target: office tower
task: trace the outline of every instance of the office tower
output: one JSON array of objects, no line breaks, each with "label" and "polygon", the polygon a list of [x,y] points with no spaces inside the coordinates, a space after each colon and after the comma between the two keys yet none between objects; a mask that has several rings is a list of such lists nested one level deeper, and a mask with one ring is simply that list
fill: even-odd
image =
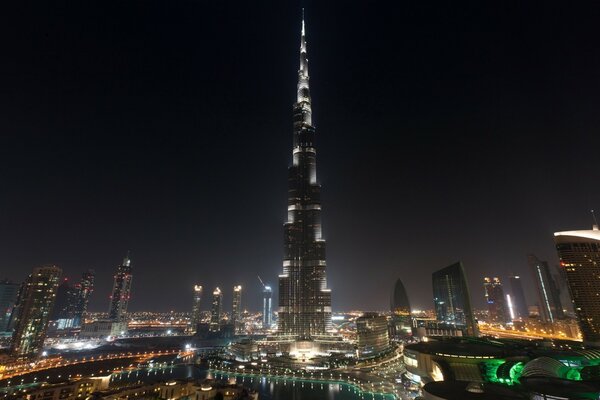
[{"label": "office tower", "polygon": [[288,214],[287,221],[284,225],[284,249],[283,272],[279,277],[279,296],[278,333],[309,340],[312,336],[326,334],[331,328],[331,291],[327,288],[326,277],[325,241],[322,236],[321,215],[320,186],[317,180],[316,163],[315,130],[312,121],[311,99],[309,89],[308,63],[304,19],[302,24],[297,91],[297,101],[293,107],[293,161],[288,170]]},{"label": "office tower", "polygon": [[243,331],[241,316],[242,311],[241,307],[242,285],[236,285],[233,289],[233,293],[232,316],[232,320],[231,322],[234,327],[235,334],[239,334]]},{"label": "office tower", "polygon": [[522,279],[518,276],[514,275],[509,277],[509,282],[511,290],[512,296],[512,301],[516,314],[519,318],[524,319],[529,317],[528,305],[525,296],[522,285]]},{"label": "office tower", "polygon": [[90,269],[82,274],[81,280],[77,286],[78,294],[78,299],[76,308],[75,313],[75,317],[74,326],[81,326],[83,319],[84,314],[87,312],[87,309],[92,292],[93,294],[95,279],[95,274],[94,270]]},{"label": "office tower", "polygon": [[0,281],[0,332],[4,332],[8,331],[10,318],[16,301],[20,285],[7,280],[2,280],[4,281]]},{"label": "office tower", "polygon": [[75,327],[75,318],[80,299],[79,289],[70,282],[68,278],[64,278],[62,282],[57,289],[53,310],[50,317],[51,320],[57,321],[58,329],[63,329]]},{"label": "office tower", "polygon": [[50,315],[54,304],[61,273],[61,269],[55,266],[42,266],[34,269],[22,286],[19,296],[18,305],[15,311],[14,329],[11,346],[11,353],[19,358],[34,358],[42,352]]},{"label": "office tower", "polygon": [[479,336],[478,328],[472,310],[470,296],[463,264],[461,262],[457,262],[432,274],[433,294],[436,313],[438,321],[450,324],[465,330],[466,335],[473,336]]},{"label": "office tower", "polygon": [[600,232],[596,226],[591,230],[566,231],[554,233],[554,238],[561,266],[566,271],[567,282],[584,341],[596,345],[600,345],[600,276],[599,272],[600,258]]},{"label": "office tower", "polygon": [[510,321],[503,288],[499,278],[495,277],[494,278],[484,277],[484,284],[485,296],[489,314],[489,319],[491,322],[504,323]]},{"label": "office tower", "polygon": [[220,331],[221,326],[222,300],[222,294],[221,290],[217,287],[213,292],[213,296],[209,329],[212,332],[216,332]]},{"label": "office tower", "polygon": [[528,261],[536,287],[536,291],[541,321],[553,323],[557,319],[563,318],[563,312],[562,305],[560,301],[560,294],[552,275],[549,266],[547,262],[539,260],[536,256],[529,254]]},{"label": "office tower", "polygon": [[403,333],[408,334],[411,330],[412,326],[411,309],[409,300],[404,286],[401,280],[399,278],[393,286],[390,300],[391,320],[391,327],[393,336]]},{"label": "office tower", "polygon": [[202,289],[202,285],[194,285],[193,290],[193,304],[191,322],[191,331],[196,332],[198,327],[198,325],[201,321],[201,309]]},{"label": "office tower", "polygon": [[263,306],[262,325],[263,329],[269,329],[272,324],[272,289],[269,285],[265,285],[262,292],[263,302]]},{"label": "office tower", "polygon": [[390,342],[388,330],[388,323],[386,317],[375,313],[367,313],[356,319],[357,337],[357,346],[359,359],[370,358],[375,357],[389,350],[390,348]]},{"label": "office tower", "polygon": [[114,277],[114,282],[112,292],[110,299],[109,314],[109,319],[113,321],[121,321],[125,320],[128,304],[131,294],[131,289],[132,273],[131,262],[128,254],[123,260],[122,264],[117,267],[117,271]]}]

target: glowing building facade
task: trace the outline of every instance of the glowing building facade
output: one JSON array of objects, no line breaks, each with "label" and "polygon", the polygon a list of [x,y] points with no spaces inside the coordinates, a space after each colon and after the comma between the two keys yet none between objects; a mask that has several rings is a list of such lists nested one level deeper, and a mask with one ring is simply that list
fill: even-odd
[{"label": "glowing building facade", "polygon": [[374,313],[367,313],[356,319],[357,337],[357,348],[359,358],[370,358],[375,357],[389,350],[390,348],[390,343],[387,318],[385,316]]},{"label": "glowing building facade", "polygon": [[568,288],[572,299],[575,312],[578,318],[581,332],[585,343],[600,345],[600,232],[596,226],[591,230],[569,231],[555,233],[554,238],[561,266],[566,272]]},{"label": "glowing building facade", "polygon": [[50,315],[55,302],[56,295],[62,270],[55,266],[45,266],[34,269],[21,288],[14,312],[14,324],[15,328],[12,336],[11,351],[14,356],[24,359],[35,358],[41,353],[46,335]]},{"label": "glowing building facade", "polygon": [[196,333],[198,325],[201,321],[201,305],[202,293],[203,289],[201,285],[194,285],[193,290],[193,302],[191,322],[191,331]]},{"label": "glowing building facade", "polygon": [[512,301],[516,316],[522,319],[528,318],[529,315],[528,306],[522,285],[522,279],[518,275],[514,275],[509,277],[509,282],[512,295]]},{"label": "glowing building facade", "polygon": [[121,321],[125,320],[127,309],[131,294],[131,288],[132,274],[131,261],[128,254],[124,259],[121,265],[117,267],[117,271],[114,277],[114,281],[111,298],[110,297],[109,314],[109,319],[113,321]]},{"label": "glowing building facade", "polygon": [[325,241],[322,236],[321,215],[320,186],[317,180],[316,163],[315,130],[312,120],[312,110],[309,83],[308,63],[304,19],[302,25],[297,91],[297,100],[293,108],[293,161],[288,170],[288,217],[284,227],[284,249],[283,272],[279,277],[278,335],[292,336],[302,339],[309,339],[315,336],[324,335],[331,329],[331,291],[327,288],[326,273]]},{"label": "glowing building facade", "polygon": [[221,324],[222,304],[223,296],[221,290],[217,287],[213,292],[213,296],[211,310],[211,316],[209,328],[210,332],[219,332],[221,328]]},{"label": "glowing building facade", "polygon": [[242,295],[242,285],[236,285],[233,289],[233,295],[232,314],[231,323],[233,324],[234,330],[236,334],[241,334],[243,330],[242,315],[242,307],[241,303]]},{"label": "glowing building facade", "polygon": [[265,285],[262,292],[263,296],[263,306],[262,325],[263,329],[269,329],[273,323],[272,319],[273,315],[272,306],[272,289],[269,285]]}]

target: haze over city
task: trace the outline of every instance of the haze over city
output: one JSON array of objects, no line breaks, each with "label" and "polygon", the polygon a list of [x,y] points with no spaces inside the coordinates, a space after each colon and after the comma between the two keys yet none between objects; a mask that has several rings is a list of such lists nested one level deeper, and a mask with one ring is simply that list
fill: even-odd
[{"label": "haze over city", "polygon": [[83,269],[94,268],[97,274],[90,310],[106,311],[115,268],[130,249],[134,275],[130,310],[189,310],[192,283],[201,282],[206,288],[244,284],[246,308],[260,310],[260,286],[257,275],[276,288],[282,260],[282,225],[286,218],[287,168],[290,162],[292,107],[296,84],[299,12],[306,6],[313,106],[323,203],[323,232],[328,244],[328,279],[334,310],[387,310],[393,281],[402,278],[415,308],[432,308],[431,273],[458,260],[463,260],[476,307],[484,304],[482,276],[516,273],[529,280],[526,255],[531,252],[555,265],[558,261],[552,237],[554,231],[591,227],[590,209],[600,206],[597,127],[600,60],[593,38],[598,36],[597,12],[576,4],[568,9],[552,4],[420,4],[284,2],[226,4],[186,1],[178,2],[88,2],[73,5],[17,4],[7,27],[1,73],[4,83],[0,96],[3,195],[0,199],[0,276],[20,282],[34,266],[54,262],[75,280]]}]

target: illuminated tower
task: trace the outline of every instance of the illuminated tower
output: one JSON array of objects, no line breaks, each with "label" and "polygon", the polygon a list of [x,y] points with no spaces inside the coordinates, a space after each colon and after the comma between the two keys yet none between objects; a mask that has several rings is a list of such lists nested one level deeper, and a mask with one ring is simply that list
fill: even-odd
[{"label": "illuminated tower", "polygon": [[221,316],[222,310],[222,298],[223,298],[221,290],[217,287],[213,292],[213,296],[211,312],[211,318],[209,328],[210,332],[216,332],[220,331]]},{"label": "illuminated tower", "polygon": [[484,277],[484,286],[486,302],[488,307],[489,317],[490,321],[500,323],[505,323],[509,321],[508,315],[509,316],[503,288],[499,278],[495,277],[494,278]]},{"label": "illuminated tower", "polygon": [[530,254],[528,257],[528,262],[536,285],[539,310],[542,321],[553,323],[557,319],[563,318],[563,311],[560,299],[560,292],[552,276],[548,262],[539,260],[536,256]]},{"label": "illuminated tower", "polygon": [[236,335],[237,334],[241,333],[242,329],[242,323],[241,316],[242,310],[241,306],[242,286],[237,284],[233,289],[232,317],[231,322],[233,324]]},{"label": "illuminated tower", "polygon": [[262,325],[263,329],[269,329],[272,324],[272,289],[269,285],[265,285],[262,292],[263,296],[263,308]]},{"label": "illuminated tower", "polygon": [[560,261],[560,265],[566,272],[568,288],[572,298],[574,309],[578,319],[584,342],[600,345],[600,293],[600,232],[595,225],[593,230],[566,231],[554,233],[554,239]]},{"label": "illuminated tower", "polygon": [[517,314],[519,318],[523,319],[528,318],[529,314],[527,302],[525,296],[521,282],[520,276],[513,275],[509,277],[510,288],[512,293],[512,301]]},{"label": "illuminated tower", "polygon": [[315,130],[312,121],[311,99],[309,91],[309,80],[307,50],[304,19],[302,23],[300,53],[300,64],[298,73],[297,100],[293,107],[293,161],[288,170],[288,217],[284,227],[284,248],[283,271],[279,278],[278,334],[293,336],[303,339],[309,339],[313,336],[326,334],[331,328],[331,293],[326,281],[325,241],[322,237],[321,216],[320,186],[317,180],[316,165]]},{"label": "illuminated tower", "polygon": [[14,313],[14,329],[11,346],[11,351],[17,358],[34,358],[40,354],[42,350],[50,316],[54,303],[61,273],[61,269],[55,266],[45,266],[34,269],[22,286]]},{"label": "illuminated tower", "polygon": [[202,285],[194,285],[193,300],[193,304],[191,322],[191,331],[196,333],[198,325],[201,321],[201,309],[202,289]]},{"label": "illuminated tower", "polygon": [[110,300],[109,313],[109,319],[116,321],[123,321],[126,315],[128,303],[130,299],[131,291],[132,269],[130,265],[131,262],[128,254],[124,259],[122,265],[117,267],[117,272],[114,277],[114,283],[112,293]]}]

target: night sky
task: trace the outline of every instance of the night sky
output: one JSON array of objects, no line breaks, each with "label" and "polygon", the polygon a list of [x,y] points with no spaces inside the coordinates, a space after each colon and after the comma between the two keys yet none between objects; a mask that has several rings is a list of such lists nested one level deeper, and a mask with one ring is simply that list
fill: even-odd
[{"label": "night sky", "polygon": [[21,282],[36,265],[56,262],[73,280],[87,267],[97,270],[97,284],[90,309],[106,312],[114,269],[130,249],[134,274],[130,310],[190,310],[193,282],[205,286],[204,310],[209,308],[209,294],[217,284],[224,290],[226,309],[230,309],[232,285],[244,285],[244,306],[257,311],[260,300],[258,275],[276,287],[281,265],[287,190],[287,167],[291,161],[292,113],[297,75],[301,6],[305,6],[314,116],[317,129],[318,173],[322,184],[324,231],[328,244],[328,278],[335,310],[387,309],[394,279],[402,278],[414,307],[431,308],[431,273],[460,259],[465,263],[475,306],[483,306],[483,275],[497,275],[505,279],[511,271],[528,276],[526,254],[531,252],[553,264],[558,263],[552,240],[553,231],[591,228],[590,208],[600,208],[600,46],[600,11],[574,2],[407,2],[297,1],[123,1],[20,2],[2,11],[7,21],[1,24],[0,99],[0,276]]}]

